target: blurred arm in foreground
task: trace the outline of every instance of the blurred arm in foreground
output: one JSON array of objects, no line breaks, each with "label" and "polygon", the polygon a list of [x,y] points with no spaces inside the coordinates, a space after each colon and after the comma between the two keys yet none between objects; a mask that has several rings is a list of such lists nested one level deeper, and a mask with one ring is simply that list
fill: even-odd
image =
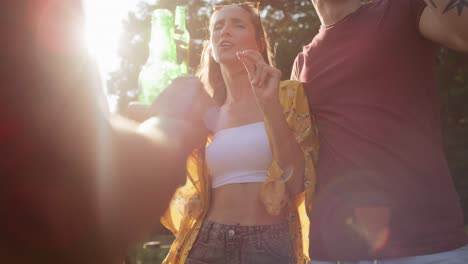
[{"label": "blurred arm in foreground", "polygon": [[[97,70],[78,37],[83,21],[80,1],[70,0],[26,1],[4,1],[0,6],[0,32],[4,37],[0,49],[0,216],[0,263],[117,263],[129,245],[153,229],[157,224],[175,188],[183,183],[185,176],[185,163],[187,155],[196,147],[203,144],[207,133],[204,127],[195,127],[204,112],[203,104],[185,104],[183,100],[177,104],[188,105],[184,113],[174,104],[164,104],[165,110],[158,110],[158,119],[151,119],[141,125],[120,117],[107,117],[98,106],[96,94],[101,88]],[[191,102],[207,99],[199,82],[193,78],[185,78],[176,81],[169,90],[182,89],[197,96]]]}]

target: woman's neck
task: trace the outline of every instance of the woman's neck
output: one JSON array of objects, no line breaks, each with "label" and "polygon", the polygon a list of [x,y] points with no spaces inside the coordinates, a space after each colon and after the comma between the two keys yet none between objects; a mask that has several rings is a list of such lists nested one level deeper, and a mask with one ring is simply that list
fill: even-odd
[{"label": "woman's neck", "polygon": [[322,25],[329,26],[327,25],[332,25],[340,21],[344,18],[357,10],[362,4],[362,0],[312,0],[312,1],[321,21]]},{"label": "woman's neck", "polygon": [[221,70],[226,87],[227,91],[227,95],[225,103],[227,105],[231,105],[241,103],[246,103],[250,101],[254,102],[255,100],[248,75],[248,74],[243,65],[229,67],[225,66],[221,66]]}]

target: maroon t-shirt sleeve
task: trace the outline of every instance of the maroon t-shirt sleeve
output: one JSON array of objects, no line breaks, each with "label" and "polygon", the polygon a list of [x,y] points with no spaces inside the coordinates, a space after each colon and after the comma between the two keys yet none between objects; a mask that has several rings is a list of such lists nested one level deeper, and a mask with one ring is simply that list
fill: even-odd
[{"label": "maroon t-shirt sleeve", "polygon": [[391,6],[393,7],[400,12],[407,12],[406,14],[408,19],[410,23],[414,23],[414,24],[418,29],[419,27],[419,22],[422,14],[427,5],[424,0],[391,0],[393,1],[389,1]]},{"label": "maroon t-shirt sleeve", "polygon": [[290,79],[293,80],[299,80],[299,75],[301,71],[303,60],[304,60],[302,52],[298,54],[293,64],[292,71],[291,70],[291,75]]}]

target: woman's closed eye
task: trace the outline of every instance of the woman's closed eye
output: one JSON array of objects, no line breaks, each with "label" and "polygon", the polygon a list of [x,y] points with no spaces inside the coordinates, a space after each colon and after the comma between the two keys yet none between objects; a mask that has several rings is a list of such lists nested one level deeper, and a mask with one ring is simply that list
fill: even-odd
[{"label": "woman's closed eye", "polygon": [[[218,31],[223,29],[224,25],[220,24],[218,24],[213,27],[213,31]],[[244,29],[247,27],[243,24],[237,23],[239,24],[234,24],[233,27],[235,28]]]},{"label": "woman's closed eye", "polygon": [[224,25],[222,24],[216,24],[215,26],[214,24],[213,31],[217,31],[222,29]]}]

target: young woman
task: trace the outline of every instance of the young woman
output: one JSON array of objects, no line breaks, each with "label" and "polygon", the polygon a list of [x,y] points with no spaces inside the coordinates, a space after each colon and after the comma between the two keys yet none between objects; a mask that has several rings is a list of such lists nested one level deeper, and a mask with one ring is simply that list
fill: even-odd
[{"label": "young woman", "polygon": [[280,82],[281,72],[271,65],[269,46],[258,12],[258,3],[244,3],[217,7],[210,21],[210,39],[206,43],[199,69],[199,76],[219,106],[206,117],[205,125],[213,132],[205,149],[194,152],[187,164],[187,183],[177,191],[165,216],[161,220],[177,236],[165,262],[195,264],[212,263],[271,263],[280,264],[305,263],[307,246],[303,242],[303,228],[308,228],[303,195],[304,185],[315,185],[313,162],[318,145],[315,131],[310,118],[307,101],[301,84],[297,82]]}]

